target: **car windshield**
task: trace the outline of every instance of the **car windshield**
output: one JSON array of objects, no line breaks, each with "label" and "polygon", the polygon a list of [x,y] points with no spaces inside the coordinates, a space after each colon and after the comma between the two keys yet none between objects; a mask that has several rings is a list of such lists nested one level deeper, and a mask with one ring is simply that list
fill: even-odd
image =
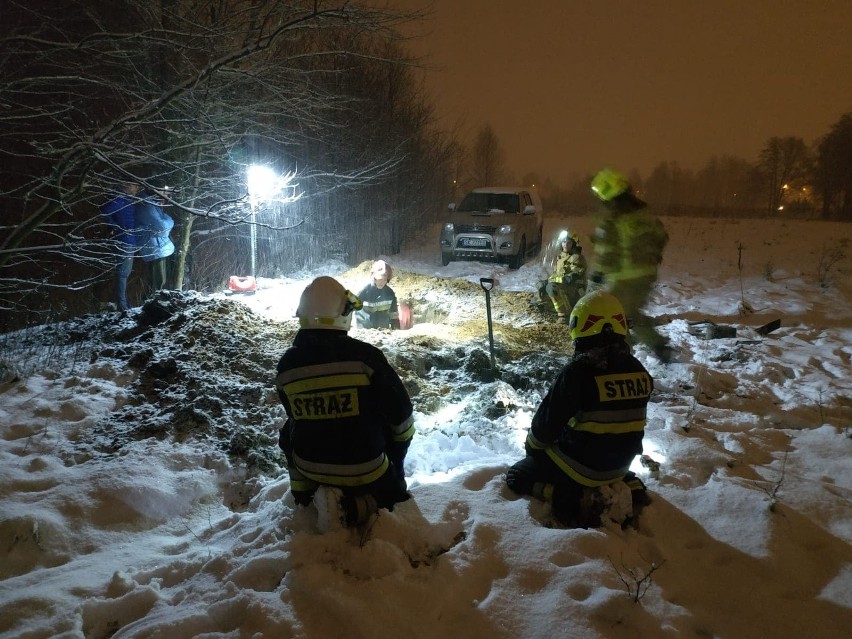
[{"label": "car windshield", "polygon": [[508,213],[519,213],[520,209],[519,204],[519,198],[518,194],[512,193],[497,193],[475,192],[466,195],[456,210],[458,212],[486,212],[496,210],[502,211]]}]

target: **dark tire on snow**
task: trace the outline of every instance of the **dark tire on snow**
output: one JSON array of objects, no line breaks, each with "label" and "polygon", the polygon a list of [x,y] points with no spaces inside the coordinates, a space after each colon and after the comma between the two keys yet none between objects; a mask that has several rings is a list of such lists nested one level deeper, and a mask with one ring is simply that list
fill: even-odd
[{"label": "dark tire on snow", "polygon": [[538,240],[535,245],[534,249],[528,252],[529,256],[535,257],[540,255],[543,249],[543,228],[541,225],[538,229]]},{"label": "dark tire on snow", "polygon": [[521,242],[519,249],[516,255],[510,257],[508,261],[509,268],[515,270],[519,269],[523,263],[525,258],[526,250],[526,240],[525,236],[523,236]]},{"label": "dark tire on snow", "polygon": [[441,262],[443,266],[447,266],[450,263],[451,259],[449,254],[445,253],[442,252]]}]

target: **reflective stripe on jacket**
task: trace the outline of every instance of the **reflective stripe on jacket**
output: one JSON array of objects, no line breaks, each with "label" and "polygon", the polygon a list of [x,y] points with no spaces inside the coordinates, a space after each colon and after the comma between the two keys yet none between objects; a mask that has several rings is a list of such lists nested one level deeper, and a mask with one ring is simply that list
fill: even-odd
[{"label": "reflective stripe on jacket", "polygon": [[593,238],[595,253],[595,270],[604,274],[607,281],[622,280],[655,275],[663,257],[663,252],[668,240],[668,234],[660,221],[643,209],[635,211],[610,215],[600,219]]},{"label": "reflective stripe on jacket", "polygon": [[398,304],[396,294],[390,286],[386,285],[381,288],[377,287],[374,283],[370,283],[359,292],[358,297],[362,300],[363,308],[357,312],[358,326],[365,328],[398,328],[399,322]]},{"label": "reflective stripe on jacket", "polygon": [[587,265],[585,257],[580,253],[570,253],[562,252],[557,259],[553,273],[550,277],[550,281],[561,283],[567,278],[579,285],[585,284],[586,278]]},{"label": "reflective stripe on jacket", "polygon": [[625,341],[576,354],[561,372],[535,414],[527,438],[527,447],[533,452],[544,452],[567,475],[579,484],[592,487],[610,483],[622,478],[636,455],[641,454],[648,400],[653,389],[653,380],[641,363],[631,354]]},{"label": "reflective stripe on jacket", "polygon": [[414,434],[413,408],[408,394],[399,377],[380,350],[373,346],[350,337],[341,330],[301,329],[297,334],[292,347],[286,351],[277,368],[276,387],[287,414],[292,421],[291,443],[294,465],[304,477],[323,484],[350,486],[372,483],[387,471],[394,450],[405,450]]}]

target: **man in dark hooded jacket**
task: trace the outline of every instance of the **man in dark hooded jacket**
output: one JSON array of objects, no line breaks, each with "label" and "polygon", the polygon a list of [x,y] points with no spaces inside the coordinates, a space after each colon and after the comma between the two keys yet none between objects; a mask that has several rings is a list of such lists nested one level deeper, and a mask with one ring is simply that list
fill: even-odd
[{"label": "man in dark hooded jacket", "polygon": [[114,301],[120,310],[126,310],[130,307],[127,298],[127,283],[132,270],[134,256],[137,250],[136,219],[136,208],[139,200],[137,196],[140,189],[139,183],[128,180],[120,184],[118,193],[100,208],[101,213],[108,218],[114,229],[116,268],[114,291]]}]

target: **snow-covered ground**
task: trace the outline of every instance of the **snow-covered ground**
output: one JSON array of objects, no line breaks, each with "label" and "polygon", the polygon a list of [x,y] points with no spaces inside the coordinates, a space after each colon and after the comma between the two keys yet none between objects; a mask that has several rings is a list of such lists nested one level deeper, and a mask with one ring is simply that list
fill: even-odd
[{"label": "snow-covered ground", "polygon": [[[662,463],[658,473],[643,475],[653,498],[636,528],[566,529],[553,523],[546,505],[513,495],[502,482],[507,466],[523,455],[522,441],[538,402],[571,349],[565,330],[526,308],[541,270],[534,260],[516,271],[471,261],[440,265],[435,228],[389,260],[396,272],[392,286],[414,305],[417,322],[409,332],[351,331],[383,348],[413,394],[419,428],[406,463],[414,499],[378,516],[366,529],[318,534],[314,508],[295,508],[274,442],[282,413],[272,386],[275,362],[297,328],[292,316],[299,294],[315,272],[261,283],[255,297],[166,295],[126,315],[106,314],[0,337],[0,593],[0,638],[284,638],[603,637],[834,638],[848,635],[852,609],[852,225],[822,222],[663,218],[671,237],[656,294],[649,308],[680,352],[678,364],[662,365],[640,347],[637,351],[656,381],[646,435],[646,452]],[[493,277],[494,351],[501,374],[491,371],[482,277]],[[326,268],[356,292],[366,282],[368,265]],[[734,338],[702,339],[703,319],[737,329]],[[586,239],[592,222],[579,218],[570,222]],[[762,336],[756,329],[777,318],[781,327]],[[549,220],[548,235],[565,222]]]}]

